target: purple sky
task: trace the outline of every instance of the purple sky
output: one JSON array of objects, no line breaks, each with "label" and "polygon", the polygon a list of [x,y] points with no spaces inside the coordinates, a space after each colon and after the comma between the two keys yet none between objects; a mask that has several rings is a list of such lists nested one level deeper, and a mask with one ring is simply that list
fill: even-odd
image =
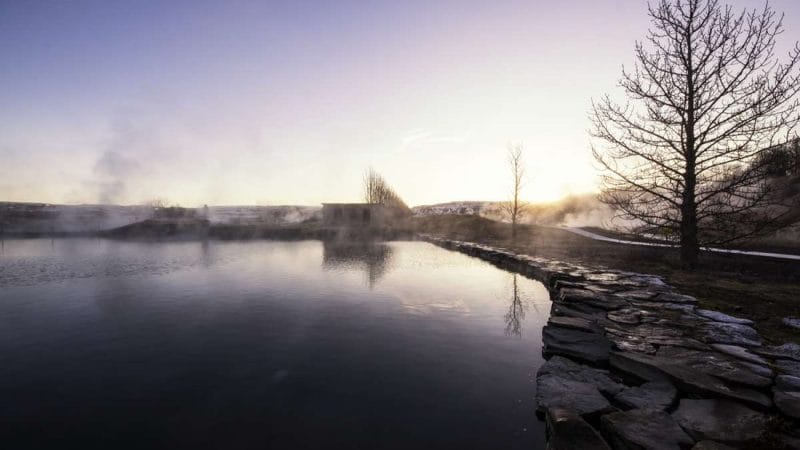
[{"label": "purple sky", "polygon": [[[144,1],[0,2],[0,200],[82,203],[99,202],[138,203],[157,198],[184,204],[314,204],[324,201],[358,201],[361,175],[370,165],[383,174],[411,204],[472,199],[503,199],[508,191],[504,149],[509,141],[524,141],[530,179],[524,195],[536,201],[595,189],[596,175],[589,152],[587,113],[591,98],[613,91],[622,64],[631,64],[633,43],[648,29],[645,2],[630,0],[554,1],[256,2]],[[772,0],[772,7],[787,14],[780,50],[783,54],[800,37],[800,0]],[[762,1],[729,1],[738,8],[759,6]]]}]

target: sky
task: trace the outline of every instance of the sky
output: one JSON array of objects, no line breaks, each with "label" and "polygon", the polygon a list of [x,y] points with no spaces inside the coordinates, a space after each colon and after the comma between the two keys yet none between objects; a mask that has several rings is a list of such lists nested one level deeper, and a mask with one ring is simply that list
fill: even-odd
[{"label": "sky", "polygon": [[[381,173],[410,206],[462,200],[505,200],[511,187],[506,153],[509,143],[523,143],[527,177],[522,197],[536,202],[597,190],[598,170],[591,157],[588,114],[592,99],[615,91],[622,66],[633,63],[633,45],[649,28],[644,0],[499,1],[196,1],[0,1],[0,201],[141,204],[157,199],[180,205],[269,205],[361,201],[361,176],[370,167]],[[786,14],[779,50],[782,57],[800,36],[800,1],[771,0],[770,5]],[[760,0],[728,0],[736,8],[763,6]]]}]

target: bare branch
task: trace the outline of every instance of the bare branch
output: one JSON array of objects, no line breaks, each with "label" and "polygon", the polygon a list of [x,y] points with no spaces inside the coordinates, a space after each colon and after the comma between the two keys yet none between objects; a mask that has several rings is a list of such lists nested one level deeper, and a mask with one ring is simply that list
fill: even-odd
[{"label": "bare branch", "polygon": [[777,37],[783,32],[782,18],[766,3],[763,8],[734,13],[732,8],[715,0],[659,0],[647,6],[652,26],[643,42],[637,42],[634,50],[636,62],[632,70],[623,70],[619,84],[630,101],[624,105],[616,104],[607,96],[591,104],[593,155],[604,171],[602,200],[614,207],[619,216],[653,232],[680,236],[684,262],[691,266],[696,261],[698,248],[707,243],[729,243],[772,231],[790,221],[786,205],[782,205],[779,184],[766,178],[762,155],[776,144],[789,141],[800,120],[800,43],[782,63],[774,52]]}]

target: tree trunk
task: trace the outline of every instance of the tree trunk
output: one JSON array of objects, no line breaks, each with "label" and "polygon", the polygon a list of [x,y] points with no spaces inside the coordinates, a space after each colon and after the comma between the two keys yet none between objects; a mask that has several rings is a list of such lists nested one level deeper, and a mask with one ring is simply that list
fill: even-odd
[{"label": "tree trunk", "polygon": [[518,180],[515,184],[515,190],[513,207],[511,216],[512,220],[511,227],[511,232],[512,242],[516,242],[517,232],[517,223],[519,211],[518,201],[519,183]]},{"label": "tree trunk", "polygon": [[[696,174],[696,157],[694,127],[694,122],[691,118],[687,123],[686,160],[686,166],[684,176],[684,189],[682,193],[680,233],[681,263],[684,269],[694,269],[697,264],[699,253],[697,207],[695,195],[697,179]],[[690,97],[690,106],[693,102]]]},{"label": "tree trunk", "polygon": [[[687,138],[686,145],[687,149],[686,162],[686,166],[684,176],[684,189],[682,193],[680,233],[681,263],[684,269],[694,269],[697,264],[699,253],[697,207],[695,195],[697,179],[696,174],[696,158],[694,128],[693,120],[690,119],[687,125]],[[690,99],[690,105],[694,102]]]},{"label": "tree trunk", "polygon": [[699,254],[698,231],[696,212],[693,205],[688,205],[685,203],[682,208],[681,227],[680,253],[682,268],[690,270],[696,268]]},{"label": "tree trunk", "polygon": [[697,213],[697,207],[695,195],[697,179],[697,154],[695,128],[696,123],[695,96],[695,75],[693,62],[692,27],[694,16],[694,9],[692,8],[689,15],[689,26],[686,31],[687,52],[686,59],[687,102],[685,132],[685,171],[683,175],[684,187],[682,194],[680,231],[681,231],[681,263],[684,269],[692,270],[696,267],[699,254]]}]

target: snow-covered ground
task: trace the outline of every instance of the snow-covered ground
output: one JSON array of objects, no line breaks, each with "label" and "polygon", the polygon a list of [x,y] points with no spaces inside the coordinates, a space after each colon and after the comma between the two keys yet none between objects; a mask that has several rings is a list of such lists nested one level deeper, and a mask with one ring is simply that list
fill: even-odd
[{"label": "snow-covered ground", "polygon": [[463,201],[459,202],[453,202],[431,205],[426,205],[416,206],[412,208],[413,215],[422,216],[443,215],[447,214],[470,215],[480,215],[494,202],[474,201]]},{"label": "snow-covered ground", "polygon": [[[596,240],[610,242],[619,244],[658,247],[677,247],[673,244],[644,242],[616,239],[600,235],[580,228],[570,227],[561,227],[562,229],[589,238]],[[796,260],[800,261],[800,255],[787,254],[764,252],[714,248],[704,247],[703,250],[712,252],[734,254],[775,258],[783,259]]]},{"label": "snow-covered ground", "polygon": [[281,206],[217,206],[209,207],[209,212],[208,219],[213,223],[241,224],[252,223],[259,223],[274,224],[278,225],[298,223],[313,219],[321,219],[321,207],[317,206],[305,206],[283,205]]}]

